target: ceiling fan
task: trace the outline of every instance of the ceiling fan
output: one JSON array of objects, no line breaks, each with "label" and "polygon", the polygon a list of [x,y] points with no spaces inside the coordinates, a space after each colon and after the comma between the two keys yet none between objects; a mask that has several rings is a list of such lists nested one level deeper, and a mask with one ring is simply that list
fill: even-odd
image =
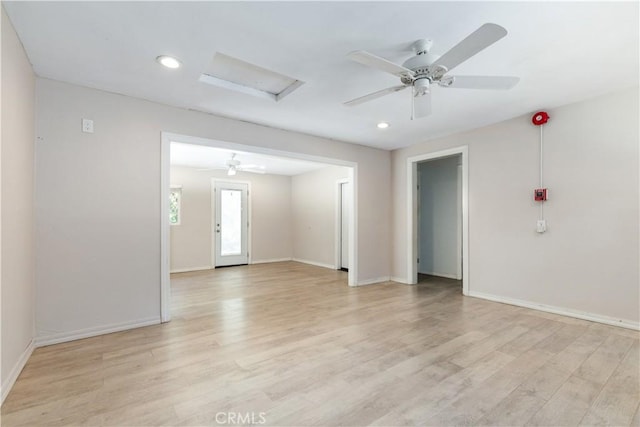
[{"label": "ceiling fan", "polygon": [[264,165],[248,164],[243,164],[235,158],[237,153],[232,153],[230,159],[226,160],[225,167],[217,167],[212,168],[198,169],[198,171],[221,170],[227,170],[227,175],[230,176],[236,175],[238,171],[254,173],[262,174],[266,174],[266,168]]},{"label": "ceiling fan", "polygon": [[350,59],[362,64],[400,77],[401,85],[388,88],[345,102],[344,105],[353,106],[412,87],[411,119],[424,117],[431,114],[431,87],[434,83],[446,88],[483,89],[509,89],[519,82],[519,77],[505,76],[450,76],[446,74],[460,64],[507,35],[507,30],[496,24],[486,23],[468,36],[444,54],[439,56],[429,52],[434,41],[427,39],[418,40],[411,45],[415,54],[401,65],[396,64],[383,58],[362,50],[352,52],[347,55]]}]

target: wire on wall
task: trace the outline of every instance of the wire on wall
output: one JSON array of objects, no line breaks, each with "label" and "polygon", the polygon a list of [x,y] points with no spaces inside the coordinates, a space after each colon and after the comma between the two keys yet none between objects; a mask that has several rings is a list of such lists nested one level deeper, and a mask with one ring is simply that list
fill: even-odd
[{"label": "wire on wall", "polygon": [[[544,125],[539,126],[540,131],[539,150],[539,168],[540,166],[539,179],[540,179],[539,186],[540,189],[544,189],[544,182],[543,178],[544,166],[544,135],[543,131]],[[544,202],[540,202],[540,220],[544,220]]]},{"label": "wire on wall", "polygon": [[539,174],[539,188],[534,190],[534,200],[540,203],[540,216],[536,226],[536,231],[543,234],[546,230],[546,221],[544,218],[544,203],[547,199],[547,190],[544,186],[544,133],[543,128],[545,123],[547,123],[549,116],[546,112],[541,111],[534,114],[532,118],[532,123],[540,128],[539,149],[539,165],[540,169]]}]

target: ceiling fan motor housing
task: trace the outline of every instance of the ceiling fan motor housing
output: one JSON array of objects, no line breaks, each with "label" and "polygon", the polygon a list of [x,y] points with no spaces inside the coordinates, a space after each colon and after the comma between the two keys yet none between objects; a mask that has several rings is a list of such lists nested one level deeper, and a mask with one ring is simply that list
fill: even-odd
[{"label": "ceiling fan motor housing", "polygon": [[413,71],[417,74],[426,74],[429,70],[430,65],[436,61],[439,57],[439,56],[426,52],[412,57],[403,63],[403,66]]}]

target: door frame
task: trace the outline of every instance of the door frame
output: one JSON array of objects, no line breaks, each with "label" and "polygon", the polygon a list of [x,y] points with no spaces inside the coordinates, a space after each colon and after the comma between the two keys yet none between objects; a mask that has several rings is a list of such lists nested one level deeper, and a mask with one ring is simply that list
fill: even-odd
[{"label": "door frame", "polygon": [[224,183],[247,184],[247,219],[248,223],[247,230],[247,240],[248,264],[252,264],[251,235],[252,227],[251,227],[253,220],[251,216],[252,212],[251,207],[251,182],[242,180],[218,178],[211,178],[211,187],[210,191],[211,197],[210,203],[211,219],[211,267],[216,269],[216,238],[215,234],[216,224],[216,217],[215,204],[216,200],[215,187],[215,183]]},{"label": "door frame", "polygon": [[162,131],[160,141],[161,146],[160,157],[160,313],[162,322],[167,322],[171,320],[170,299],[170,248],[169,244],[170,232],[169,216],[170,168],[170,142],[178,142],[269,155],[317,162],[349,168],[348,178],[351,183],[351,219],[349,233],[349,248],[350,268],[348,274],[348,286],[358,286],[358,197],[358,163],[353,161],[274,149],[258,146],[241,144]]},{"label": "door frame", "polygon": [[335,203],[335,269],[340,271],[341,267],[341,255],[342,251],[341,246],[342,233],[341,229],[342,217],[342,185],[351,181],[347,178],[346,178],[336,180]]},{"label": "door frame", "polygon": [[418,266],[417,259],[419,234],[417,234],[418,226],[418,217],[417,164],[423,161],[449,157],[460,154],[462,166],[462,260],[462,269],[463,295],[468,295],[470,286],[469,273],[469,243],[468,200],[468,146],[461,146],[435,152],[409,157],[406,164],[407,180],[407,280],[409,284],[417,284],[418,279],[417,274]]}]

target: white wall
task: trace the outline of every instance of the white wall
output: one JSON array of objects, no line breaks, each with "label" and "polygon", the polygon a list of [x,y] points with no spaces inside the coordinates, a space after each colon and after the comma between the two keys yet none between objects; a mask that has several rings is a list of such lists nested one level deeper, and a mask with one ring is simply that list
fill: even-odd
[{"label": "white wall", "polygon": [[[46,79],[36,79],[36,134],[39,139],[36,148],[36,179],[37,299],[37,332],[41,342],[64,339],[158,321],[160,312],[160,140],[162,131],[261,147],[357,162],[358,186],[358,272],[360,281],[389,277],[390,199],[390,152],[281,130],[159,104]],[[95,134],[81,133],[80,124],[82,117],[95,120]]]},{"label": "white wall", "polygon": [[198,171],[193,168],[172,166],[170,172],[170,183],[182,186],[182,197],[181,224],[171,226],[171,271],[185,271],[211,267],[211,178],[229,181],[241,181],[250,183],[250,213],[251,259],[252,263],[273,260],[292,259],[291,218],[291,180],[289,176],[246,173],[240,172],[234,177],[228,177],[225,171]]},{"label": "white wall", "polygon": [[418,164],[418,172],[420,177],[419,240],[419,257],[418,272],[428,274],[456,279],[462,279],[459,275],[461,256],[461,210],[459,180],[459,173],[460,155],[452,157],[422,162]]},{"label": "white wall", "polygon": [[292,177],[292,202],[291,206],[293,230],[293,258],[302,261],[335,269],[336,261],[336,223],[337,197],[337,180],[348,178],[349,168],[337,166],[332,166]]},{"label": "white wall", "polygon": [[33,220],[35,77],[28,59],[10,21],[2,8],[2,25],[1,116],[1,252],[2,256],[1,271],[1,362],[2,399],[3,401],[30,353],[32,339],[34,335],[34,243]]},{"label": "white wall", "polygon": [[538,151],[539,129],[531,124],[529,115],[484,128],[434,140],[392,152],[393,184],[393,275],[406,280],[407,263],[406,166],[407,157],[463,145],[469,146],[469,199],[470,293],[560,308],[566,311],[593,315],[603,320],[622,320],[637,327],[639,319],[639,144],[638,87],[629,90],[550,110],[551,119],[545,127],[545,184],[550,190],[550,200],[544,205],[549,230],[541,236],[534,231],[539,210],[531,195],[538,182]]}]

